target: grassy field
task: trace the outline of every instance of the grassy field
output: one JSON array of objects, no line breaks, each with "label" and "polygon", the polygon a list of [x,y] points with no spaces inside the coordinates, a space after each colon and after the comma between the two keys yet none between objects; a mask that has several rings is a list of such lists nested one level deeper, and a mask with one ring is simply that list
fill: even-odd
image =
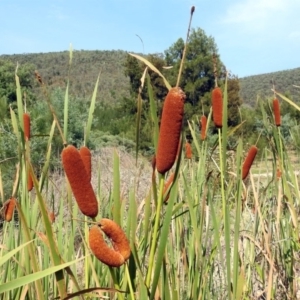
[{"label": "grassy field", "polygon": [[[189,129],[193,138],[193,153],[190,159],[186,158],[184,137],[179,132],[171,168],[161,172],[161,163],[167,156],[170,144],[161,145],[156,103],[152,97],[150,79],[146,76],[143,83],[148,85],[150,104],[150,115],[153,125],[153,146],[156,151],[156,164],[134,153],[130,154],[118,149],[97,149],[91,153],[92,169],[92,178],[87,180],[89,169],[75,149],[76,163],[67,164],[62,158],[61,167],[54,172],[48,168],[53,158],[51,148],[55,130],[60,134],[64,150],[71,146],[66,144],[68,132],[67,122],[59,120],[52,108],[50,99],[46,99],[53,117],[53,123],[49,136],[44,165],[41,174],[35,174],[31,161],[30,135],[23,118],[24,114],[21,87],[16,75],[18,106],[16,111],[11,110],[11,125],[17,138],[18,162],[15,172],[15,179],[10,200],[5,203],[2,178],[0,177],[0,195],[3,203],[2,212],[0,255],[0,299],[211,299],[300,299],[299,270],[300,237],[299,232],[299,153],[285,148],[279,125],[267,120],[265,125],[272,128],[271,144],[260,151],[260,156],[252,157],[255,162],[245,169],[249,148],[256,145],[243,145],[243,139],[239,138],[235,150],[227,151],[229,129],[227,127],[227,84],[222,92],[222,123],[218,130],[216,146],[211,147],[208,136],[202,140],[197,122],[189,121]],[[96,91],[91,100],[90,108],[85,127],[85,138],[80,147],[88,145],[96,96]],[[111,231],[103,225],[103,217],[114,221],[115,227]],[[98,238],[91,241],[91,229],[96,223],[99,228]],[[84,215],[83,211],[95,200],[97,209]],[[64,115],[64,120],[68,119],[69,100],[66,92]],[[115,267],[110,263],[115,256],[124,261]],[[130,248],[131,254],[128,260],[124,255],[123,246]],[[211,113],[207,118],[208,126],[214,122]],[[152,65],[141,57],[136,57],[153,69]],[[171,185],[166,190],[166,183],[172,175]],[[94,243],[101,243],[101,247],[94,251]],[[137,120],[137,130],[141,116],[138,109]],[[41,78],[37,77],[42,87],[46,89]],[[90,198],[85,198],[85,193],[92,193]],[[9,216],[12,203],[13,215]],[[100,255],[106,255],[106,262]]]}]

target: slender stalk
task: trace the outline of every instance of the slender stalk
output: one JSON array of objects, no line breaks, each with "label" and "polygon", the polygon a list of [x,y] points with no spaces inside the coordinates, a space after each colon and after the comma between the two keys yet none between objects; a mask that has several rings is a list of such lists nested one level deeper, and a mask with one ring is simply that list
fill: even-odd
[{"label": "slender stalk", "polygon": [[219,141],[219,149],[221,177],[221,187],[222,207],[224,219],[225,241],[226,258],[226,262],[227,284],[228,299],[230,300],[231,298],[231,270],[230,265],[231,267],[230,260],[230,231],[228,210],[228,206],[226,202],[225,191],[225,185],[224,180],[225,172],[225,168],[223,160],[223,151],[221,135],[221,130],[219,127],[218,131]]},{"label": "slender stalk", "polygon": [[154,263],[154,259],[157,242],[158,233],[160,217],[160,213],[163,201],[163,194],[164,180],[164,176],[161,176],[160,181],[160,188],[159,197],[156,209],[155,222],[152,237],[150,252],[149,261],[149,266],[147,272],[146,281],[146,285],[149,289],[150,284],[152,271]]}]

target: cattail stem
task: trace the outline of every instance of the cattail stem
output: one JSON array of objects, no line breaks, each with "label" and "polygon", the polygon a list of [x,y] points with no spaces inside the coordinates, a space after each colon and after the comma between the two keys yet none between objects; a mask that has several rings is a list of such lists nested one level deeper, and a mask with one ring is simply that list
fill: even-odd
[{"label": "cattail stem", "polygon": [[276,97],[274,100],[273,98],[273,109],[275,125],[277,126],[281,126],[281,122],[280,107],[279,101]]},{"label": "cattail stem", "polygon": [[149,289],[151,280],[153,265],[154,267],[154,261],[155,253],[157,242],[159,228],[160,214],[161,209],[163,201],[163,194],[164,180],[164,176],[160,176],[160,185],[158,203],[157,203],[155,219],[154,227],[152,233],[152,237],[150,249],[149,262],[146,278],[146,285]]},{"label": "cattail stem", "polygon": [[195,10],[195,8],[196,7],[192,6],[190,14],[190,17],[188,29],[186,39],[185,45],[183,51],[182,57],[180,65],[180,68],[178,74],[176,86],[177,88],[179,85],[183,68],[184,61],[186,56],[186,52],[188,40],[190,31],[191,25],[193,14]]}]

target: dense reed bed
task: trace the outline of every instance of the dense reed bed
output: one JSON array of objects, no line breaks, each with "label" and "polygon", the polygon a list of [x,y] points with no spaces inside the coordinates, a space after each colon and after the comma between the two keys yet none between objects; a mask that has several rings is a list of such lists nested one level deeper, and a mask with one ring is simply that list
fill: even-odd
[{"label": "dense reed bed", "polygon": [[[132,162],[124,164],[118,148],[109,152],[110,160],[98,165],[96,159],[103,159],[104,149],[92,150],[88,148],[98,83],[97,79],[85,127],[85,140],[77,147],[67,144],[68,128],[51,107],[51,99],[47,99],[54,122],[49,132],[45,163],[38,175],[30,159],[33,150],[29,148],[35,137],[34,132],[29,136],[23,113],[23,107],[21,87],[16,75],[17,96],[17,111],[11,110],[11,123],[17,138],[18,162],[10,200],[2,199],[0,246],[0,294],[2,299],[229,299],[300,299],[299,215],[300,207],[299,177],[290,153],[281,137],[280,111],[274,101],[273,117],[262,119],[262,126],[270,131],[270,144],[261,149],[255,145],[245,145],[241,136],[233,149],[228,147],[228,139],[234,130],[227,127],[227,81],[219,78],[219,87],[212,91],[212,112],[206,117],[200,116],[188,121],[188,130],[193,142],[192,160],[186,153],[183,137],[186,133],[182,127],[185,93],[178,87],[171,88],[168,83],[169,92],[163,104],[163,112],[160,129],[158,122],[158,112],[151,88],[150,76],[143,76],[142,81],[147,79],[150,105],[150,116],[154,123],[152,135],[155,154],[152,162],[138,155],[132,155]],[[56,173],[48,167],[52,158],[51,145],[56,131],[61,137],[61,167]],[[66,92],[64,115],[66,120],[70,109]],[[155,67],[141,56],[134,56],[155,71]],[[37,80],[47,95],[46,85],[39,74]],[[136,158],[141,168],[135,173],[131,173]],[[289,99],[276,93],[277,97],[290,104]],[[124,174],[129,174],[130,180],[125,183],[122,178]],[[4,195],[2,181],[0,177],[0,195]],[[27,188],[29,175],[32,181],[32,189]],[[60,130],[60,123],[64,124],[64,128]]]}]

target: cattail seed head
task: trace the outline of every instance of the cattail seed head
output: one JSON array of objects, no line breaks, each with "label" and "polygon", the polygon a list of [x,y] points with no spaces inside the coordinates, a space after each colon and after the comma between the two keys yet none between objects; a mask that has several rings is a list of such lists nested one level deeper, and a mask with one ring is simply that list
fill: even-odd
[{"label": "cattail seed head", "polygon": [[85,146],[84,146],[80,148],[79,152],[85,167],[89,181],[91,181],[92,167],[91,157],[91,153],[89,149]]},{"label": "cattail seed head", "polygon": [[159,135],[157,152],[156,159],[156,166],[159,173],[163,174],[170,170],[173,165],[175,161],[180,138],[184,109],[185,94],[179,87],[171,88],[167,95],[164,103],[162,115]]},{"label": "cattail seed head", "polygon": [[281,121],[280,108],[280,104],[278,99],[276,98],[274,99],[273,100],[273,109],[275,124],[277,126],[281,126]]},{"label": "cattail seed head", "polygon": [[201,140],[205,140],[206,138],[206,131],[207,123],[207,119],[205,115],[202,115],[201,118],[200,122],[201,126]]},{"label": "cattail seed head", "polygon": [[93,226],[92,226],[89,232],[89,244],[92,252],[96,257],[99,260],[103,263],[111,267],[119,267],[124,264],[125,261],[123,256],[118,252],[108,246],[105,241],[99,226],[95,225]]},{"label": "cattail seed head", "polygon": [[24,113],[23,116],[24,132],[24,136],[26,140],[29,140],[30,138],[30,126],[31,124],[30,119],[30,115],[28,113]]},{"label": "cattail seed head", "polygon": [[[129,242],[125,234],[119,225],[113,221],[109,219],[103,219],[99,222],[99,226],[97,225],[93,226],[90,230],[89,235],[89,241],[90,247],[94,255],[102,262],[109,266],[114,267],[118,267],[125,263],[125,261],[129,258],[131,253],[130,249]],[[101,230],[104,232],[107,237],[111,240],[113,248],[110,248],[106,243],[103,237]]]},{"label": "cattail seed head", "polygon": [[109,219],[104,218],[99,222],[101,230],[105,233],[107,237],[111,239],[113,246],[114,250],[120,253],[123,257],[125,261],[130,257],[131,252],[129,242],[124,232],[120,226],[116,223],[113,221]]},{"label": "cattail seed head", "polygon": [[83,214],[92,218],[96,217],[98,213],[98,205],[96,197],[86,171],[85,166],[78,150],[73,146],[70,145],[63,149],[61,156],[63,165],[66,175],[68,179],[73,193],[80,210]]},{"label": "cattail seed head", "polygon": [[212,105],[213,119],[214,123],[217,128],[222,128],[223,109],[223,105],[222,90],[218,87],[217,87],[213,89],[212,94]]},{"label": "cattail seed head", "polygon": [[166,203],[168,201],[170,194],[170,188],[174,180],[175,174],[176,173],[172,172],[169,177],[167,181],[165,183],[163,190],[164,203]]},{"label": "cattail seed head", "polygon": [[190,143],[188,141],[185,145],[185,151],[186,157],[187,159],[191,159],[192,157],[192,148]]},{"label": "cattail seed head", "polygon": [[33,182],[32,176],[30,170],[28,170],[27,177],[27,190],[30,192],[33,188],[34,185]]},{"label": "cattail seed head", "polygon": [[256,155],[258,151],[258,148],[254,145],[252,145],[249,150],[245,160],[242,167],[242,180],[246,179],[247,175],[248,177],[249,172],[254,160]]},{"label": "cattail seed head", "polygon": [[16,204],[16,199],[13,197],[4,203],[4,217],[5,221],[10,222],[12,220],[14,211]]},{"label": "cattail seed head", "polygon": [[54,223],[55,221],[55,213],[52,211],[48,211],[48,216],[51,223]]}]

